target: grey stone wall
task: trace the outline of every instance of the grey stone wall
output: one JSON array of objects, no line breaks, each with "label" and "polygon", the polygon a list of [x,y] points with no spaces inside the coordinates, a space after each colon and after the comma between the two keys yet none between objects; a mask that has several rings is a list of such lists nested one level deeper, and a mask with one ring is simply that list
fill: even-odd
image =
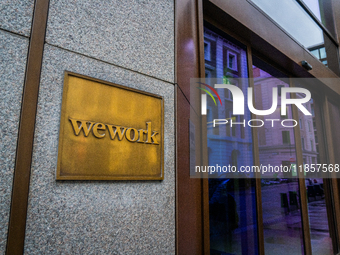
[{"label": "grey stone wall", "polygon": [[[162,0],[126,1],[57,1],[51,0],[48,21],[48,25],[41,78],[35,135],[25,242],[25,254],[175,254],[175,134],[174,111],[174,11],[173,1]],[[88,182],[78,181],[55,182],[56,175],[59,127],[64,74],[65,70],[85,75],[160,95],[164,97],[165,120],[164,125],[164,181],[92,181]]]},{"label": "grey stone wall", "polygon": [[34,3],[34,0],[2,0],[0,3],[0,28],[11,32],[20,34],[28,37],[30,34]]},{"label": "grey stone wall", "polygon": [[168,81],[174,82],[174,1],[166,0],[117,0],[113,1],[91,0],[74,1],[66,0],[51,0],[50,5],[46,39],[48,43],[66,49],[73,51],[139,72]]},{"label": "grey stone wall", "polygon": [[14,168],[21,104],[26,65],[30,32],[33,12],[34,0],[5,0],[0,2],[0,124],[0,219],[0,254],[4,254],[6,247],[10,208]]},{"label": "grey stone wall", "polygon": [[0,29],[0,254],[4,254],[6,246],[11,199],[13,175],[15,160],[19,121],[21,106],[22,95],[26,64],[26,60],[28,47],[28,39],[23,37],[6,32]]},{"label": "grey stone wall", "polygon": [[[76,54],[45,44],[45,50],[40,88],[30,188],[29,205],[26,231],[25,250],[26,254],[38,253],[45,254],[68,254],[130,254],[165,254],[174,253],[175,231],[175,206],[174,145],[174,88],[171,84]],[[163,96],[165,101],[165,176],[164,181],[132,182],[123,181],[107,182],[56,182],[55,178],[57,163],[58,140],[64,71],[66,70],[153,93]]]}]

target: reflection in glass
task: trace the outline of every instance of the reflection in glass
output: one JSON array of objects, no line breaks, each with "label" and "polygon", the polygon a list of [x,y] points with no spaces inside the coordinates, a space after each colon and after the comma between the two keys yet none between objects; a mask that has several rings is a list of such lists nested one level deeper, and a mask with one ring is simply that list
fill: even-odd
[{"label": "reflection in glass", "polygon": [[255,204],[255,183],[254,179],[209,179],[209,200],[210,222],[210,240],[211,254],[258,254],[257,247],[256,209]]},{"label": "reflection in glass", "polygon": [[[303,254],[303,242],[299,192],[298,179],[294,177],[294,173],[267,173],[261,181],[263,221],[265,254]],[[286,115],[281,115],[281,89],[288,86],[288,79],[277,79],[284,76],[260,60],[253,56],[253,68],[255,101],[256,109],[261,110],[265,110],[270,108],[272,104],[272,88],[278,88],[279,97],[277,110],[270,115],[262,116],[257,116],[258,119],[276,119],[274,127],[272,122],[265,121],[265,126],[258,128],[259,146],[259,152],[260,164],[276,166],[291,166],[296,165],[296,154],[294,138],[294,131],[292,127],[285,127],[280,124],[281,120],[292,119],[292,114],[291,107],[287,106],[287,111]]]},{"label": "reflection in glass", "polygon": [[338,160],[340,157],[340,138],[339,134],[340,118],[340,108],[338,105],[331,102],[328,102],[328,105],[330,117],[332,131],[333,145],[335,156]]},{"label": "reflection in glass", "polygon": [[[209,198],[210,242],[211,254],[238,254],[251,255],[258,254],[258,247],[256,217],[255,181],[249,178],[245,179],[235,179],[215,178],[209,180]],[[224,166],[253,165],[253,151],[251,131],[250,127],[239,125],[233,125],[233,127],[226,125],[222,125],[214,128],[212,124],[212,119],[233,119],[241,122],[243,117],[232,115],[232,106],[233,98],[230,92],[226,89],[216,89],[223,103],[223,107],[216,107],[212,101],[207,103],[207,117],[208,165],[214,165],[218,164]],[[247,54],[244,46],[220,31],[213,28],[208,24],[205,24],[204,36],[205,46],[205,62],[206,78],[220,78],[223,83],[236,82],[235,78],[242,78],[247,78]],[[248,83],[246,79],[240,81],[235,84],[246,94]],[[243,118],[250,118],[250,113],[246,112]],[[209,84],[209,79],[206,79],[206,83]]]},{"label": "reflection in glass", "polygon": [[334,19],[332,13],[333,15],[332,9],[333,6],[332,1],[326,0],[298,0],[301,1],[304,5],[308,6],[307,7],[317,19],[321,22],[323,26],[325,26],[332,35],[335,36]]},{"label": "reflection in glass", "polygon": [[332,240],[330,236],[329,223],[328,221],[327,208],[326,204],[323,179],[319,178],[312,179],[306,179],[305,182],[307,191],[308,201],[308,210],[310,229],[312,252],[313,255],[330,255],[334,254],[332,247]]},{"label": "reflection in glass", "polygon": [[312,47],[309,49],[313,55],[321,61],[324,65],[328,66],[327,56],[326,54],[326,50],[324,46],[323,45],[319,45],[315,47]]},{"label": "reflection in glass", "polygon": [[[332,201],[330,189],[331,186],[330,179],[322,179],[327,175],[322,173],[308,171],[305,175],[305,185],[307,196],[309,223],[312,250],[312,254],[321,255],[329,255],[334,254],[332,249],[333,245],[332,240],[336,240]],[[327,164],[327,157],[325,147],[323,127],[323,112],[321,99],[317,95],[312,93],[312,99],[303,105],[313,114],[308,116],[298,110],[298,117],[300,121],[300,133],[302,145],[302,150],[303,162],[306,168],[310,169],[317,164]],[[338,108],[329,103],[330,116],[332,116],[331,123],[332,132],[338,133],[337,127],[340,122],[340,116]],[[296,79],[294,82],[295,86],[310,89],[311,80],[307,79]],[[335,135],[334,144],[338,144]],[[305,96],[297,94],[297,98]],[[335,148],[335,152],[339,151]]]},{"label": "reflection in glass", "polygon": [[322,21],[321,16],[320,5],[319,0],[303,0],[303,1],[306,5],[318,19],[320,21]]},{"label": "reflection in glass", "polygon": [[[326,188],[330,186],[329,182],[325,183],[328,179],[316,178],[307,178],[305,181],[307,191],[308,203],[308,213],[309,217],[312,253],[318,255],[329,255],[333,254],[332,244],[331,229],[333,232],[333,238],[335,238],[334,231],[334,224],[332,224],[332,203],[330,195],[326,192]],[[314,94],[309,103],[312,110],[312,116],[308,116],[304,121],[312,124],[312,130],[306,129],[301,130],[301,136],[311,141],[311,145],[303,151],[305,161],[304,163],[309,165],[314,164],[325,164],[327,163],[323,150],[324,146],[322,136],[323,136],[322,127],[322,110],[320,101],[316,100],[317,98]],[[340,122],[340,113],[339,108],[330,102],[328,105],[331,118],[331,124],[334,148],[334,152],[339,154],[338,145],[340,140],[337,135],[338,131],[337,127]]]},{"label": "reflection in glass", "polygon": [[287,0],[283,1],[279,0],[251,0],[275,21],[284,29],[289,33],[303,45],[307,48],[313,47],[324,44],[323,31],[295,0]]},{"label": "reflection in glass", "polygon": [[[322,29],[300,5],[296,0],[248,0],[253,2],[286,31],[313,54],[317,58],[324,64],[337,73],[339,71],[339,67],[336,55],[336,46],[324,32]],[[328,16],[321,15],[319,1],[317,0],[304,0],[304,2],[311,11],[314,12],[315,16],[325,22],[332,24],[332,20]]]}]

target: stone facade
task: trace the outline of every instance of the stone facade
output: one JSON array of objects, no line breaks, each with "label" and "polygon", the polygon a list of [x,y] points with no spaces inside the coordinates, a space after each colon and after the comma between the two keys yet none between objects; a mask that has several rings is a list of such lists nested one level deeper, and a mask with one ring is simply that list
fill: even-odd
[{"label": "stone facade", "polygon": [[[166,0],[158,1],[60,1],[50,0],[49,6],[38,101],[29,193],[24,254],[61,254],[175,254],[175,91],[174,2]],[[56,182],[56,175],[59,127],[60,122],[64,72],[69,71],[162,96],[164,101],[164,181],[72,181]],[[1,152],[0,191],[0,253],[4,254],[6,247],[17,139],[22,96],[34,6],[35,1],[7,1],[0,3],[0,41],[1,89],[0,120],[5,124],[1,126],[0,147]]]}]

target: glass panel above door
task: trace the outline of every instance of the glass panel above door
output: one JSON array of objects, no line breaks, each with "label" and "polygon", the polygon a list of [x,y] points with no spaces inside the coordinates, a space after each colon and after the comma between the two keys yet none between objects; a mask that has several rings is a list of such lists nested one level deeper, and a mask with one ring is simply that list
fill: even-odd
[{"label": "glass panel above door", "polygon": [[[336,51],[337,47],[332,40],[330,32],[327,34],[328,30],[313,19],[312,16],[319,17],[321,20],[320,6],[315,4],[312,0],[299,4],[299,0],[249,0],[247,1],[252,2],[258,7],[298,42],[311,52],[317,59],[336,73],[339,73],[339,68]],[[309,14],[302,6],[302,5],[312,9]],[[316,14],[311,16],[312,11]]]}]

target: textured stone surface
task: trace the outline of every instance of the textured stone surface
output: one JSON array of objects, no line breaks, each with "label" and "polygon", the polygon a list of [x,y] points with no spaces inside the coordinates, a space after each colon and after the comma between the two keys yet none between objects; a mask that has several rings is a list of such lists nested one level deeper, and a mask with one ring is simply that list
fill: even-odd
[{"label": "textured stone surface", "polygon": [[[26,229],[25,254],[175,254],[175,184],[174,161],[174,85],[120,68],[48,45],[45,49],[40,89],[35,137],[27,223]],[[153,93],[164,96],[165,120],[164,134],[165,156],[165,176],[164,181],[134,181],[90,182],[78,181],[56,182],[56,176],[58,141],[58,133],[60,121],[64,70],[70,71]]]},{"label": "textured stone surface", "polygon": [[168,81],[173,82],[174,78],[174,0],[119,0],[113,1],[91,0],[74,1],[66,0],[51,0],[50,6],[46,39],[48,43],[118,65],[123,67],[159,78]]},{"label": "textured stone surface", "polygon": [[0,28],[2,28],[22,35],[29,36],[30,34],[32,18],[34,5],[34,0],[2,0],[0,3]]},{"label": "textured stone surface", "polygon": [[26,63],[26,59],[28,46],[28,39],[22,38],[0,30],[0,254],[4,254],[7,238],[9,216],[14,168],[16,149],[21,103]]}]

